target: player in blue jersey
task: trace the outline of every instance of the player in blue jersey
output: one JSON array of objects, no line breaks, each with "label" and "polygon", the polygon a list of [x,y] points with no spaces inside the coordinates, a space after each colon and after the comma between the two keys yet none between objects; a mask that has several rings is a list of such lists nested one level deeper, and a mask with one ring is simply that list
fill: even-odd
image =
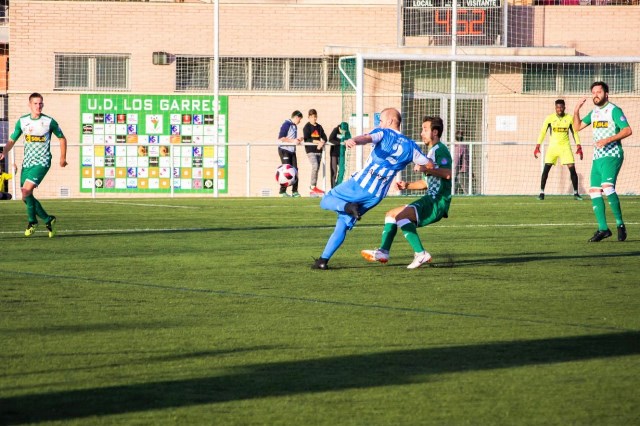
[{"label": "player in blue jersey", "polygon": [[358,145],[373,144],[374,147],[363,169],[355,173],[346,181],[331,189],[322,199],[320,205],[323,209],[335,211],[338,216],[335,228],[320,256],[311,268],[324,270],[328,269],[328,262],[344,241],[347,233],[366,212],[376,206],[387,194],[397,172],[402,170],[411,162],[416,163],[416,170],[424,172],[428,161],[414,141],[400,133],[401,117],[400,112],[393,108],[387,108],[382,111],[380,117],[380,127],[375,129],[368,134],[357,136],[344,142],[348,149]]},{"label": "player in blue jersey", "polygon": [[389,259],[389,251],[399,228],[404,235],[414,251],[414,261],[406,267],[414,269],[431,262],[431,256],[424,248],[417,233],[417,228],[429,225],[447,217],[452,195],[451,169],[452,157],[447,147],[440,141],[444,128],[443,120],[439,117],[424,116],[423,120],[421,136],[426,145],[427,157],[431,162],[427,165],[428,173],[424,174],[421,179],[413,182],[400,181],[396,183],[399,190],[427,190],[424,195],[410,204],[397,207],[388,211],[385,216],[385,223],[379,248],[372,250],[362,250],[361,255],[367,260],[373,262],[387,263]]}]

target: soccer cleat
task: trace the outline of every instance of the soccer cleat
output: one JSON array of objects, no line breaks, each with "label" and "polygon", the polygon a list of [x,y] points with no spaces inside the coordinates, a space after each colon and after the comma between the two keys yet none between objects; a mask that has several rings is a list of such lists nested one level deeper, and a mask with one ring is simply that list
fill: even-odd
[{"label": "soccer cleat", "polygon": [[384,251],[378,248],[372,250],[362,250],[361,255],[364,259],[370,262],[374,262],[387,263],[389,258],[389,254],[388,251]]},{"label": "soccer cleat", "polygon": [[311,194],[324,195],[325,192],[315,186],[310,187]]},{"label": "soccer cleat", "polygon": [[351,202],[346,204],[344,209],[345,213],[349,214],[357,220],[361,220],[361,216],[358,209],[358,204],[356,203]]},{"label": "soccer cleat", "polygon": [[618,236],[618,241],[622,241],[621,242],[626,240],[627,236],[626,228],[624,224],[617,226]]},{"label": "soccer cleat", "polygon": [[423,265],[431,262],[432,258],[430,254],[428,252],[424,251],[423,253],[415,253],[413,262],[407,266],[407,269],[415,269]]},{"label": "soccer cleat", "polygon": [[593,236],[587,241],[589,242],[598,242],[604,239],[612,236],[612,232],[608,229],[604,231],[598,230],[597,230]]},{"label": "soccer cleat", "polygon": [[285,192],[281,193],[280,192],[279,196],[285,198],[291,197],[290,195]]},{"label": "soccer cleat", "polygon": [[50,239],[51,238],[55,237],[56,233],[55,227],[56,221],[56,217],[54,216],[50,216],[50,219],[45,225],[48,231],[48,235]]},{"label": "soccer cleat", "polygon": [[302,196],[298,193],[300,192],[295,191],[297,192],[293,192],[292,195],[293,198],[298,198]]},{"label": "soccer cleat", "polygon": [[545,196],[545,194],[544,193],[540,193],[538,197],[536,198],[539,200],[544,200]]},{"label": "soccer cleat", "polygon": [[574,193],[574,200],[578,201],[582,201],[583,199],[578,193]]},{"label": "soccer cleat", "polygon": [[315,260],[313,266],[312,264],[312,269],[327,270],[328,268],[328,261],[330,260],[323,258],[319,258]]},{"label": "soccer cleat", "polygon": [[32,236],[35,232],[38,224],[36,223],[29,223],[26,230],[25,231],[24,235],[27,237],[28,237]]}]

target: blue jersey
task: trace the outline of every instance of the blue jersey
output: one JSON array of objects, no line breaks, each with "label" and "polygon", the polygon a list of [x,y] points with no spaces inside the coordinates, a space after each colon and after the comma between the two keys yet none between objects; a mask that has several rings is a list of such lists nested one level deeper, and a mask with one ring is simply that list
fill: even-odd
[{"label": "blue jersey", "polygon": [[397,172],[403,169],[412,162],[419,165],[426,165],[428,161],[415,142],[395,130],[386,128],[378,128],[369,133],[372,138],[374,147],[363,169],[355,173],[352,177],[364,190],[377,197],[385,197]]}]

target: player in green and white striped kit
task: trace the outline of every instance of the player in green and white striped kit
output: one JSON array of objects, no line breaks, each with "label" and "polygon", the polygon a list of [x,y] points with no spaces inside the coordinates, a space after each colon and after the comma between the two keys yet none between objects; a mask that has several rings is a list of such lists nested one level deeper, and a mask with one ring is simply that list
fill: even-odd
[{"label": "player in green and white striped kit", "polygon": [[447,147],[440,141],[444,128],[443,120],[439,117],[425,116],[423,120],[421,136],[423,141],[427,144],[427,157],[429,161],[426,166],[415,166],[425,174],[422,179],[413,182],[397,181],[396,186],[402,190],[426,190],[425,195],[409,204],[389,210],[385,216],[385,223],[379,248],[371,250],[362,250],[361,254],[364,259],[371,262],[387,263],[389,259],[389,252],[399,227],[414,251],[414,261],[406,267],[414,269],[431,262],[431,254],[426,251],[417,233],[417,228],[426,226],[447,217],[452,195],[451,171],[452,157]]},{"label": "player in green and white striped kit", "polygon": [[598,225],[598,229],[588,242],[598,242],[613,235],[606,222],[605,205],[602,195],[606,195],[610,206],[615,218],[618,232],[618,241],[625,241],[627,237],[626,227],[623,220],[619,198],[616,192],[615,186],[618,174],[623,164],[624,156],[621,141],[632,134],[632,130],[622,110],[617,106],[609,102],[608,98],[609,88],[605,82],[598,81],[591,84],[591,92],[595,108],[580,120],[580,109],[586,101],[586,97],[576,105],[574,113],[574,127],[578,132],[589,125],[593,125],[593,139],[595,144],[590,182],[590,196],[592,200],[593,209]]},{"label": "player in green and white striped kit", "polygon": [[53,118],[41,113],[44,106],[43,97],[38,93],[32,93],[29,98],[29,105],[30,113],[23,116],[17,121],[14,131],[11,135],[3,153],[0,153],[0,162],[13,147],[16,141],[24,134],[24,156],[21,173],[21,185],[22,199],[26,204],[28,224],[24,235],[28,237],[34,234],[38,224],[37,217],[42,218],[45,222],[50,239],[55,236],[55,229],[56,217],[48,214],[33,194],[34,190],[40,185],[51,166],[52,155],[50,149],[51,134],[56,135],[60,142],[60,166],[64,168],[67,164],[66,157],[67,143],[63,133],[58,124]]}]

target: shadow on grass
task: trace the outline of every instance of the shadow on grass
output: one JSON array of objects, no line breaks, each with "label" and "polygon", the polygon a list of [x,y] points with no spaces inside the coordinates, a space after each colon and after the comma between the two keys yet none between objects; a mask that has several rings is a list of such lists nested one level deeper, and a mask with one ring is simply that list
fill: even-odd
[{"label": "shadow on grass", "polygon": [[[636,257],[640,256],[640,251],[633,251],[631,252],[609,253],[600,253],[596,256],[592,254],[576,255],[577,254],[565,255],[559,255],[548,253],[537,253],[518,256],[504,256],[493,258],[470,259],[460,255],[444,254],[433,254],[435,260],[428,266],[432,268],[450,268],[476,266],[489,266],[515,264],[545,261],[574,260],[591,260],[595,263],[599,263],[604,258],[632,257]],[[386,266],[406,266],[406,263],[394,262],[394,263],[389,262]]]},{"label": "shadow on grass", "polygon": [[[83,358],[98,357],[113,357],[118,359],[111,362],[100,364],[94,363],[89,366],[84,366],[70,365],[66,368],[52,368],[44,370],[33,370],[21,373],[16,373],[0,374],[0,378],[21,377],[64,372],[90,371],[106,368],[128,367],[134,365],[149,365],[161,362],[187,361],[193,359],[202,359],[210,357],[217,357],[242,353],[281,349],[281,346],[264,346],[259,346],[226,350],[217,350],[192,352],[181,354],[172,354],[150,355],[156,353],[151,351],[128,353],[124,354],[120,352],[98,352],[78,354],[79,353],[47,353],[46,357],[78,357],[80,354]],[[15,358],[15,356],[8,356],[4,358]],[[15,389],[21,389],[18,385]],[[3,389],[12,389],[6,387]],[[0,360],[4,357],[0,356]]]},{"label": "shadow on grass", "polygon": [[77,419],[92,416],[101,416],[233,401],[309,393],[421,383],[430,375],[471,371],[498,369],[636,355],[640,354],[640,331],[586,336],[581,336],[448,347],[393,351],[307,360],[247,365],[227,375],[133,384],[76,390],[48,392],[4,398],[0,398],[0,423],[11,424]]}]

